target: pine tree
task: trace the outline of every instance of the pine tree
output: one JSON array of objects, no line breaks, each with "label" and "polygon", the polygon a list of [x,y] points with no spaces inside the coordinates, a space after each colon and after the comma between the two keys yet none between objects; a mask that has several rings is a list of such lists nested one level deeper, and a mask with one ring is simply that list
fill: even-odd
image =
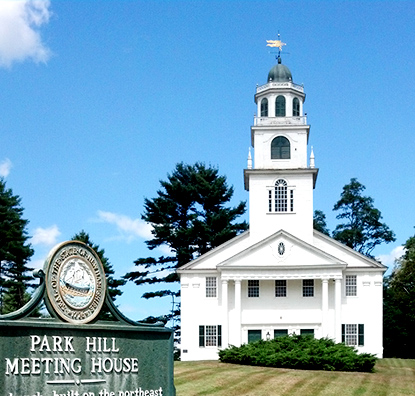
[{"label": "pine tree", "polygon": [[[235,207],[224,206],[231,200],[233,193],[233,188],[227,185],[225,176],[219,176],[218,169],[199,163],[190,166],[179,162],[171,174],[167,176],[167,181],[160,181],[161,189],[157,191],[157,196],[152,199],[145,199],[145,211],[141,218],[152,225],[153,238],[145,242],[150,250],[160,247],[168,247],[172,253],[167,256],[140,258],[135,261],[138,270],[126,274],[124,278],[133,281],[138,285],[147,284],[171,284],[179,281],[176,270],[202,254],[234,237],[247,229],[247,222],[236,222],[237,218],[245,213],[245,202],[241,202]],[[168,289],[145,293],[142,297],[147,298],[170,296],[173,298],[179,296],[181,292],[174,292]],[[167,316],[167,320],[178,315],[180,310],[173,305],[172,313]]]},{"label": "pine tree", "polygon": [[[121,279],[115,279],[114,276],[115,272],[109,260],[105,255],[105,250],[101,248],[91,240],[90,235],[83,230],[73,236],[71,240],[76,240],[84,243],[88,246],[94,250],[100,259],[103,265],[105,274],[106,275],[108,291],[111,298],[114,300],[119,296],[122,295],[122,291],[118,288],[125,284],[127,280]],[[108,320],[112,319],[108,309],[104,308],[99,315],[98,319],[103,320]]]},{"label": "pine tree", "polygon": [[397,260],[397,266],[390,276],[385,280],[384,295],[384,345],[386,357],[415,358],[415,342],[414,338],[415,326],[415,236],[411,236],[406,242],[404,246],[405,250],[403,256]]},{"label": "pine tree", "polygon": [[386,224],[381,222],[382,217],[380,211],[373,206],[373,198],[361,195],[366,188],[353,177],[348,185],[344,185],[340,200],[334,206],[333,210],[341,212],[335,218],[346,221],[338,225],[333,232],[333,238],[369,257],[372,257],[371,253],[376,246],[382,243],[388,243],[396,240],[394,233],[389,228]]},{"label": "pine tree", "polygon": [[0,178],[0,314],[4,314],[15,311],[20,308],[27,302],[30,297],[27,291],[28,287],[33,286],[31,283],[32,277],[27,273],[33,269],[28,267],[28,263],[34,252],[31,246],[28,242],[29,237],[26,230],[28,224],[28,220],[23,219],[23,210],[20,197],[13,195],[12,190],[7,188],[4,179]]},{"label": "pine tree", "polygon": [[323,211],[319,210],[315,210],[314,212],[313,221],[313,228],[318,231],[328,236],[330,235],[329,229],[327,228],[326,217],[326,216]]}]

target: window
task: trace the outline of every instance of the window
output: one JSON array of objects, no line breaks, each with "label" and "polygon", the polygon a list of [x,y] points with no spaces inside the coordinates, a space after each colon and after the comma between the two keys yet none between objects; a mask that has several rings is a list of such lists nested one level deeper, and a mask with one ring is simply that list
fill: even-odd
[{"label": "window", "polygon": [[286,336],[288,335],[288,329],[277,329],[279,330],[274,330],[274,338],[276,338]]},{"label": "window", "polygon": [[345,288],[346,296],[357,296],[357,276],[355,275],[346,275]]},{"label": "window", "polygon": [[294,98],[293,101],[293,116],[300,116],[300,103],[298,99],[299,98]]},{"label": "window", "polygon": [[364,324],[342,324],[342,343],[343,341],[346,345],[353,346],[364,346]]},{"label": "window", "polygon": [[294,189],[288,187],[288,183],[283,179],[278,179],[273,187],[269,187],[268,194],[268,208],[269,212],[294,212]]},{"label": "window", "polygon": [[287,210],[287,183],[284,179],[279,179],[275,184],[275,206],[274,211],[277,212],[286,212]]},{"label": "window", "polygon": [[216,277],[206,277],[206,297],[217,297],[217,282]]},{"label": "window", "polygon": [[199,328],[199,347],[222,347],[221,340],[222,337],[221,332],[221,325],[208,325],[204,326],[200,325]]},{"label": "window", "polygon": [[248,330],[248,343],[250,343],[258,341],[262,339],[262,334],[261,330]]},{"label": "window", "polygon": [[268,117],[268,99],[265,98],[261,100],[261,117]]},{"label": "window", "polygon": [[300,335],[303,336],[309,336],[313,338],[314,338],[314,329],[300,329]]},{"label": "window", "polygon": [[304,279],[303,282],[303,297],[313,297],[314,295],[314,280],[312,279]]},{"label": "window", "polygon": [[294,210],[294,194],[293,190],[290,190],[290,211],[293,212]]},{"label": "window", "polygon": [[285,117],[286,113],[286,100],[284,96],[280,95],[276,97],[276,117]]},{"label": "window", "polygon": [[271,145],[271,159],[290,159],[290,143],[288,139],[282,136],[278,136],[272,140]]},{"label": "window", "polygon": [[286,281],[287,280],[275,280],[275,297],[286,297],[287,288]]},{"label": "window", "polygon": [[248,280],[248,297],[259,297],[259,280]]}]

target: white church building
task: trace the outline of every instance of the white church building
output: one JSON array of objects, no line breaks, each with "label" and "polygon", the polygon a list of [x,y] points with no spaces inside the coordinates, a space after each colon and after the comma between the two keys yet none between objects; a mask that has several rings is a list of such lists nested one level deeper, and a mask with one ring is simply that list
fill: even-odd
[{"label": "white church building", "polygon": [[181,267],[178,271],[181,282],[181,360],[218,360],[218,351],[231,345],[237,346],[260,339],[268,339],[288,334],[308,334],[318,338],[325,337],[354,346],[361,352],[373,353],[382,358],[382,281],[386,267],[313,229],[313,191],[316,185],[318,170],[314,164],[314,155],[312,149],[308,160],[308,141],[310,130],[304,110],[305,95],[303,86],[293,83],[291,71],[278,59],[278,63],[270,70],[266,84],[257,87],[255,97],[257,112],[251,131],[251,143],[254,149],[254,162],[249,154],[247,168],[244,172],[245,189],[249,191],[249,230]]}]

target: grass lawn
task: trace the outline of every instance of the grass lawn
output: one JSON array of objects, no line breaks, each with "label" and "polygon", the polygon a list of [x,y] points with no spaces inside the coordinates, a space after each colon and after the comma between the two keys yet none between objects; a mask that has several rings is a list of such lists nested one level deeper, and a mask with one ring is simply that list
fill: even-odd
[{"label": "grass lawn", "polygon": [[415,395],[415,360],[393,359],[382,359],[377,362],[374,373],[333,372],[281,369],[228,364],[215,361],[191,362],[175,362],[175,383],[177,396],[209,395],[222,396],[243,396],[302,395],[306,396],[323,395],[337,396],[350,395],[383,395],[387,396],[402,395]]}]

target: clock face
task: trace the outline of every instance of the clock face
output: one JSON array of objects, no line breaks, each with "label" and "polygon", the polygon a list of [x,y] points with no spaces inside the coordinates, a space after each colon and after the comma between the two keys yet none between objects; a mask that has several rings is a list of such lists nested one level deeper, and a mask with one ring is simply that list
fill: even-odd
[{"label": "clock face", "polygon": [[49,304],[54,311],[62,320],[73,323],[87,323],[96,318],[100,311],[105,300],[106,292],[106,285],[105,276],[102,264],[94,251],[86,245],[77,241],[69,241],[57,246],[47,260],[45,269],[46,279],[46,287]]}]

